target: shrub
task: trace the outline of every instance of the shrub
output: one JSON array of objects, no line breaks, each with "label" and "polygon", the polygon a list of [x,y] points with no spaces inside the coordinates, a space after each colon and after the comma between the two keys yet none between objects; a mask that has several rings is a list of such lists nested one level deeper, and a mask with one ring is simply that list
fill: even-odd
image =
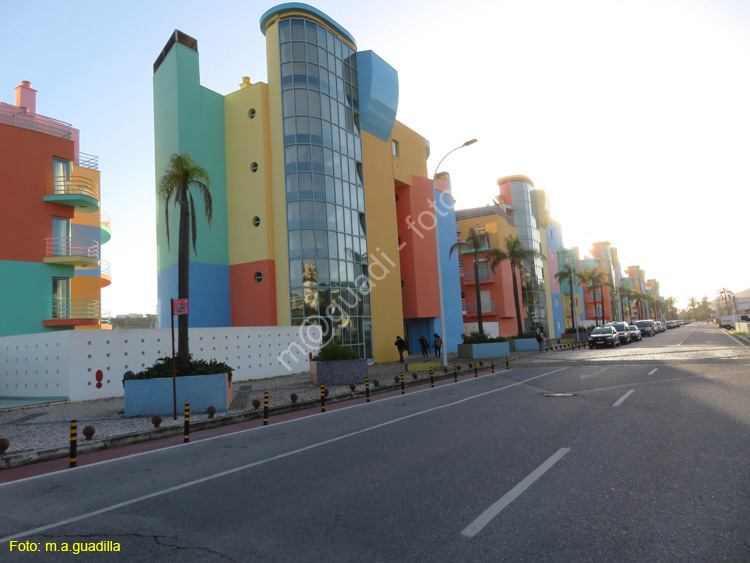
[{"label": "shrub", "polygon": [[[215,360],[194,360],[191,354],[189,369],[185,372],[181,371],[178,366],[176,372],[177,376],[211,375],[215,374],[228,373],[231,382],[232,373],[234,368],[230,367],[226,363]],[[142,379],[165,378],[172,377],[172,357],[164,357],[158,359],[153,365],[138,373],[133,375],[130,379]]]},{"label": "shrub", "polygon": [[464,344],[478,344],[483,343],[504,342],[508,339],[501,336],[495,337],[488,336],[487,334],[482,334],[473,330],[469,335],[463,334],[462,339]]},{"label": "shrub", "polygon": [[360,359],[359,352],[356,348],[348,347],[330,343],[319,350],[316,355],[311,359],[314,361],[332,361],[347,360]]}]

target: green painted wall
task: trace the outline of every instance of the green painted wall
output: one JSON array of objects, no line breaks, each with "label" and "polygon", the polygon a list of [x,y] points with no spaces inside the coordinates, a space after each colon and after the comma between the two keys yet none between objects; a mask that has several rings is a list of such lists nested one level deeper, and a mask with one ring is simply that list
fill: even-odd
[{"label": "green painted wall", "polygon": [[[172,154],[186,152],[201,166],[207,170],[211,178],[211,192],[213,204],[213,221],[210,230],[205,219],[202,197],[195,197],[198,220],[198,254],[191,253],[191,260],[208,264],[229,265],[227,217],[226,160],[224,125],[224,97],[200,85],[198,53],[180,44],[175,44],[154,76],[155,186],[159,182]],[[157,195],[157,237],[158,269],[161,270],[177,262],[178,210],[170,207],[170,226],[171,248],[167,248],[163,203]]]},{"label": "green painted wall", "polygon": [[67,330],[71,328],[46,328],[42,324],[49,314],[49,304],[52,300],[52,277],[73,277],[75,272],[72,266],[49,265],[40,263],[3,261],[0,264],[0,277],[3,281],[3,290],[0,294],[0,337],[21,334],[29,334],[60,330]]}]

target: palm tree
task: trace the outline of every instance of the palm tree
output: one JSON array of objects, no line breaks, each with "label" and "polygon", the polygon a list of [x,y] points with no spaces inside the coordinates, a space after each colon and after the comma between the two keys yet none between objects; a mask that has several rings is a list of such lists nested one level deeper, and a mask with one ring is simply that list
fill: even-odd
[{"label": "palm tree", "polygon": [[516,275],[516,269],[520,272],[525,271],[524,263],[532,261],[537,258],[544,260],[545,256],[539,251],[525,248],[517,236],[511,235],[504,238],[505,250],[499,250],[497,257],[498,263],[504,260],[509,260],[511,266],[516,314],[518,333],[519,337],[523,331],[519,302],[518,286]]},{"label": "palm tree", "polygon": [[573,287],[576,282],[575,281],[576,273],[571,264],[567,264],[553,276],[557,279],[558,283],[562,283],[566,282],[569,284],[570,294],[570,305],[572,325],[574,332],[576,329],[575,311],[574,302],[574,292]]},{"label": "palm tree", "polygon": [[665,300],[665,303],[667,311],[667,316],[672,318],[672,319],[676,318],[675,312],[675,308],[676,300],[674,297],[670,297]]},{"label": "palm tree", "polygon": [[459,241],[450,247],[449,256],[452,256],[454,252],[470,252],[474,254],[474,260],[473,264],[476,294],[477,311],[478,325],[480,334],[484,334],[483,329],[481,297],[479,269],[479,257],[482,252],[486,252],[490,267],[493,272],[502,259],[497,249],[490,248],[489,236],[476,234],[473,230],[465,241]]},{"label": "palm tree", "polygon": [[[188,153],[172,155],[167,169],[158,183],[158,194],[164,201],[168,248],[170,244],[169,223],[169,207],[172,200],[179,211],[178,258],[178,299],[189,299],[189,253],[191,240],[194,251],[197,256],[197,217],[194,200],[190,188],[194,185],[203,196],[205,215],[210,228],[212,217],[212,199],[209,191],[210,177],[206,170],[195,163]],[[188,339],[188,313],[178,317],[178,346],[177,363],[181,371],[186,371],[189,367],[190,357]]]},{"label": "palm tree", "polygon": [[[605,274],[597,270],[585,270],[580,273],[580,282],[583,287],[587,287],[590,289],[594,303],[595,324],[598,326],[599,317],[596,310],[597,306],[596,289],[602,287],[606,279]],[[602,317],[604,321],[604,310],[602,310]],[[603,304],[603,297],[602,300],[602,309],[604,309]]]},{"label": "palm tree", "polygon": [[620,298],[622,302],[623,314],[624,316],[624,307],[625,309],[624,301],[627,300],[628,302],[628,316],[632,321],[633,314],[632,307],[634,298],[637,294],[629,288],[625,287],[621,287],[619,290]]},{"label": "palm tree", "polygon": [[717,293],[721,298],[728,316],[732,314],[730,303],[730,298],[735,295],[732,291],[726,288],[721,288]]},{"label": "palm tree", "polygon": [[688,302],[688,304],[692,314],[692,317],[695,318],[695,310],[698,306],[699,305],[699,301],[695,298],[691,297]]}]

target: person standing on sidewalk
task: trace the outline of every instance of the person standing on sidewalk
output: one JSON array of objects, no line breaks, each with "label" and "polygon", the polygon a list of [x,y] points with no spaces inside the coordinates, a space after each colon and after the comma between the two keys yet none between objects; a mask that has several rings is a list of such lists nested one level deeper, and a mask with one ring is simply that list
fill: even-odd
[{"label": "person standing on sidewalk", "polygon": [[406,342],[399,336],[398,335],[394,344],[397,347],[400,357],[399,363],[404,363],[404,361],[403,354],[406,349]]},{"label": "person standing on sidewalk", "polygon": [[541,353],[547,351],[546,342],[546,336],[542,327],[539,327],[536,338],[539,344],[539,352]]},{"label": "person standing on sidewalk", "polygon": [[434,333],[434,334],[435,359],[441,357],[442,345],[442,340],[440,336],[436,333]]},{"label": "person standing on sidewalk", "polygon": [[424,336],[420,334],[419,337],[419,341],[421,348],[423,356],[423,358],[427,358],[429,356],[428,352],[429,348],[429,344],[427,340]]}]

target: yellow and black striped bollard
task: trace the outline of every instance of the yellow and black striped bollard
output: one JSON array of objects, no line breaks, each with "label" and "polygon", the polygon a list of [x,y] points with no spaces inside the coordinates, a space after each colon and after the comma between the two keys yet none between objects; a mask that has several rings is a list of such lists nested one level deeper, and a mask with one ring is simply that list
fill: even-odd
[{"label": "yellow and black striped bollard", "polygon": [[365,382],[366,398],[366,402],[369,403],[370,401],[370,392],[369,381],[369,377],[366,377]]},{"label": "yellow and black striped bollard", "polygon": [[429,371],[431,383],[431,388],[434,388],[434,371],[432,367],[430,367]]},{"label": "yellow and black striped bollard", "polygon": [[457,382],[458,380],[458,374],[457,365],[455,364],[453,365],[454,377],[454,382]]},{"label": "yellow and black striped bollard", "polygon": [[509,370],[509,355],[507,355],[505,356],[506,364],[506,370]]},{"label": "yellow and black striped bollard", "polygon": [[77,420],[72,420],[70,423],[70,462],[69,467],[73,468],[77,466],[77,427],[78,423]]},{"label": "yellow and black striped bollard", "polygon": [[190,405],[185,403],[184,409],[185,407],[184,422],[184,439],[183,443],[189,443],[190,425]]},{"label": "yellow and black striped bollard", "polygon": [[405,387],[404,372],[401,372],[400,374],[401,394],[405,394]]},{"label": "yellow and black striped bollard", "polygon": [[269,398],[269,393],[265,391],[264,396],[264,415],[263,426],[268,425],[268,420]]},{"label": "yellow and black striped bollard", "polygon": [[491,373],[495,373],[494,358],[495,357],[491,357]]},{"label": "yellow and black striped bollard", "polygon": [[325,387],[322,383],[320,386],[321,392],[321,412],[326,412],[325,395]]},{"label": "yellow and black striped bollard", "polygon": [[475,377],[479,376],[478,375],[477,366],[477,359],[473,360],[473,364]]}]

